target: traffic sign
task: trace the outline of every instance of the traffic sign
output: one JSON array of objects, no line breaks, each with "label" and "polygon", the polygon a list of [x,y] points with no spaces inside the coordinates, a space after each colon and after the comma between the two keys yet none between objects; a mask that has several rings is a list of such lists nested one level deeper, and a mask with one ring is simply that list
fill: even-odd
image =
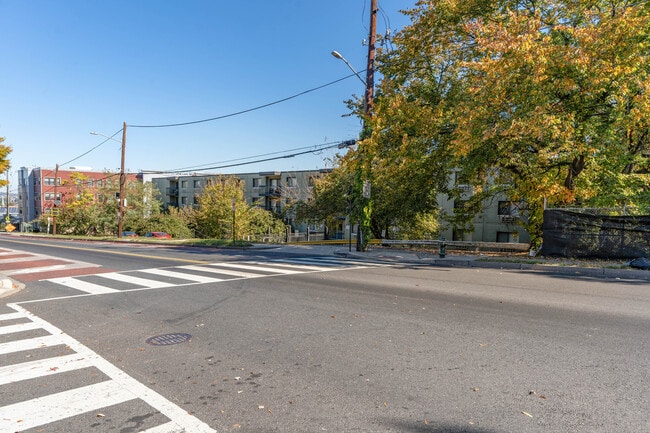
[{"label": "traffic sign", "polygon": [[5,226],[5,230],[8,232],[13,232],[16,228],[15,226],[10,223]]}]

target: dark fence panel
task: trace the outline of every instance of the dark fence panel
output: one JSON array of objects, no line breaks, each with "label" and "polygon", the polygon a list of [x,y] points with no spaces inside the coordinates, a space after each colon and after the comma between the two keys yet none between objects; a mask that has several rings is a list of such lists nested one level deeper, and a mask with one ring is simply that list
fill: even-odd
[{"label": "dark fence panel", "polygon": [[577,212],[561,210],[544,210],[542,254],[549,256],[605,258],[604,259],[650,257],[650,216],[613,216],[593,215]]}]

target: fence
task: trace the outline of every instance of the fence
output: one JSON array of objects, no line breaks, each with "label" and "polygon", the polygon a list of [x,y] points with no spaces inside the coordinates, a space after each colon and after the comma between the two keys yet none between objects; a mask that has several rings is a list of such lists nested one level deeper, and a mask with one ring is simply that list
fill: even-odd
[{"label": "fence", "polygon": [[583,258],[600,258],[609,259],[650,257],[650,216],[615,216],[599,214],[593,210],[589,212],[571,211],[559,209],[549,209],[544,211],[542,255]]}]

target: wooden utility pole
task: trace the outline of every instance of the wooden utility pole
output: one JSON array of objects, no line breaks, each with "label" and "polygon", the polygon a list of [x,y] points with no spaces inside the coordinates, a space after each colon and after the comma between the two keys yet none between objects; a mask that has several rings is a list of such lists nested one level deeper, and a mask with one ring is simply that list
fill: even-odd
[{"label": "wooden utility pole", "polygon": [[123,219],[125,187],[126,180],[125,169],[125,155],[126,137],[127,125],[125,121],[123,124],[123,130],[121,146],[121,166],[120,170],[118,212],[118,232],[117,237],[122,239],[123,229]]},{"label": "wooden utility pole", "polygon": [[374,70],[375,56],[376,34],[376,25],[378,6],[378,0],[371,0],[370,19],[370,26],[368,44],[368,50],[366,74],[366,85],[364,103],[365,101],[365,113],[367,116],[371,116],[372,112],[374,89]]},{"label": "wooden utility pole", "polygon": [[[370,11],[370,25],[368,41],[368,51],[366,73],[364,103],[364,118],[362,135],[362,139],[368,138],[369,132],[367,127],[368,121],[372,115],[374,88],[374,72],[375,56],[376,34],[376,25],[378,6],[378,0],[372,0]],[[357,240],[357,251],[365,251],[367,248],[366,236],[369,236],[372,210],[372,201],[370,195],[371,163],[368,156],[363,154],[360,146],[360,156],[362,159],[362,174],[361,178],[364,204],[362,218],[359,225]]]},{"label": "wooden utility pole", "polygon": [[56,214],[59,210],[55,209],[57,200],[58,172],[59,168],[58,162],[55,167],[54,182],[54,196],[53,205],[51,209],[51,214],[53,225],[53,235],[57,235]]}]

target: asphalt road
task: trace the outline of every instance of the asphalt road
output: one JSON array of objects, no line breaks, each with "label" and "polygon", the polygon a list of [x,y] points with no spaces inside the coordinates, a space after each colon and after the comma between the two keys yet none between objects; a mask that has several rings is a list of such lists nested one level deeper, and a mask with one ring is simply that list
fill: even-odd
[{"label": "asphalt road", "polygon": [[[461,269],[351,261],[287,248],[249,251],[212,250],[35,241],[0,242],[0,248],[76,263],[84,272],[63,278],[61,269],[36,281],[23,272],[26,288],[2,300],[0,319],[0,431],[51,432],[322,432],[478,432],[649,432],[650,292],[647,282],[582,278],[490,269]],[[26,349],[16,345],[32,341],[36,345]],[[87,271],[84,264],[102,265]]]}]

